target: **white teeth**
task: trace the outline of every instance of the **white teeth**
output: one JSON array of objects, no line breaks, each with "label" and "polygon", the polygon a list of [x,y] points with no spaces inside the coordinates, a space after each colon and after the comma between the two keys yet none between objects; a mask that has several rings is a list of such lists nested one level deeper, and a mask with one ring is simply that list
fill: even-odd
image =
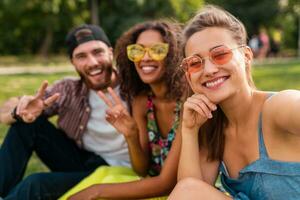
[{"label": "white teeth", "polygon": [[152,66],[144,66],[143,65],[142,70],[144,73],[149,73],[153,72],[156,68]]},{"label": "white teeth", "polygon": [[205,83],[205,86],[209,88],[212,87],[214,87],[219,84],[225,81],[227,79],[224,77],[220,78],[218,78],[218,79],[214,81],[208,82]]},{"label": "white teeth", "polygon": [[89,72],[89,74],[93,76],[94,75],[98,75],[96,74],[102,73],[103,70],[101,69],[95,69]]}]

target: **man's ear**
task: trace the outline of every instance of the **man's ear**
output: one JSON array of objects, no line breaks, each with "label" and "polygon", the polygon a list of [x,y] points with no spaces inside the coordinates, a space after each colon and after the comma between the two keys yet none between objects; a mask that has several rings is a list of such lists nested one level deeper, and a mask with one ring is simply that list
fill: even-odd
[{"label": "man's ear", "polygon": [[75,67],[76,67],[74,63],[73,57],[71,57],[70,60],[71,64]]},{"label": "man's ear", "polygon": [[111,47],[109,47],[109,54],[111,58],[112,60],[113,58],[113,48]]}]

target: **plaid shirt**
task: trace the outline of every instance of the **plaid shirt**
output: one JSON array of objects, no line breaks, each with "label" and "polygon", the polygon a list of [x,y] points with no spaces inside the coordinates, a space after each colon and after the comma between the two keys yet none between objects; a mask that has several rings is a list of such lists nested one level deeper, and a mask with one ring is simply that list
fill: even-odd
[{"label": "plaid shirt", "polygon": [[80,79],[69,79],[64,79],[57,82],[52,86],[47,89],[46,93],[45,98],[55,93],[60,93],[59,99],[51,106],[44,110],[43,114],[49,117],[56,115],[58,116],[57,124],[59,129],[61,129],[67,134],[69,138],[74,139],[79,146],[82,147],[82,136],[87,126],[88,121],[90,113],[90,107],[88,99],[88,93],[89,91],[84,82]]}]

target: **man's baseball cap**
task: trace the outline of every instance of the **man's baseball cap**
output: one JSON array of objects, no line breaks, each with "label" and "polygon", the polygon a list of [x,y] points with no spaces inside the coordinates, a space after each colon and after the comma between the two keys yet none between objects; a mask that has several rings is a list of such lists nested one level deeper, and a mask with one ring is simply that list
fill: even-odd
[{"label": "man's baseball cap", "polygon": [[111,44],[107,36],[101,27],[100,27],[96,25],[86,24],[82,24],[84,25],[81,25],[72,29],[68,34],[66,38],[66,42],[68,53],[71,59],[74,50],[77,46],[86,42],[94,40],[98,40],[103,42],[110,47],[111,47]]}]

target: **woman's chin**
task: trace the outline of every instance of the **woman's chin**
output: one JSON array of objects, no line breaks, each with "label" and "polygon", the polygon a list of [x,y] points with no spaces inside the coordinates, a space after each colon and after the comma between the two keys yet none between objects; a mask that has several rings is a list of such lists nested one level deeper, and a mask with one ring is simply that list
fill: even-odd
[{"label": "woman's chin", "polygon": [[215,104],[219,104],[220,103],[226,99],[227,98],[223,96],[225,95],[217,94],[208,94],[206,95],[209,100],[213,103]]}]

